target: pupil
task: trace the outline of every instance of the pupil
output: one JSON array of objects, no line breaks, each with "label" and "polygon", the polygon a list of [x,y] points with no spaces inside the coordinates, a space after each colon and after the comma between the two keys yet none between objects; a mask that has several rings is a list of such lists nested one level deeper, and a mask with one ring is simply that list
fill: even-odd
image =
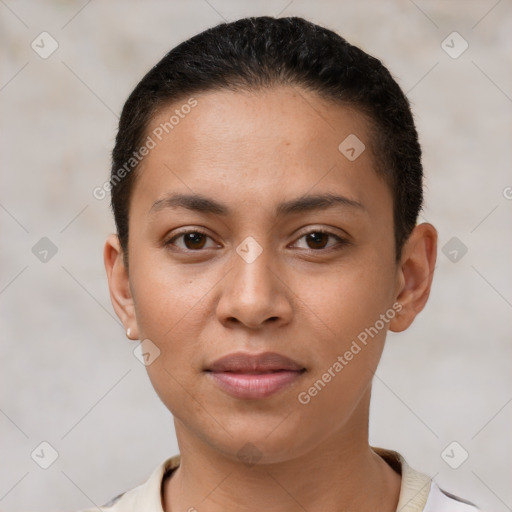
[{"label": "pupil", "polygon": [[[187,248],[196,249],[201,248],[204,244],[204,235],[200,233],[189,233],[185,235],[185,243],[187,247]],[[190,248],[189,245],[193,245]]]},{"label": "pupil", "polygon": [[[308,236],[308,245],[310,245],[310,247],[315,249],[322,248],[326,245],[326,244],[321,242],[326,242],[327,234],[319,232],[316,233],[310,233]],[[311,242],[313,245],[313,247],[311,247]]]}]

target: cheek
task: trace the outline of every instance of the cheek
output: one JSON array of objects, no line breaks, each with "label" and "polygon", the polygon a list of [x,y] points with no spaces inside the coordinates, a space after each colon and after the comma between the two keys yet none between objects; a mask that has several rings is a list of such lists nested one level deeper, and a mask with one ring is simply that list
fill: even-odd
[{"label": "cheek", "polygon": [[202,304],[211,289],[214,278],[211,273],[183,264],[172,263],[166,256],[165,251],[160,249],[146,249],[138,251],[133,251],[133,273],[130,277],[135,304],[138,326],[141,334],[148,338],[163,342],[190,324],[197,312],[202,310]]},{"label": "cheek", "polygon": [[393,267],[380,264],[376,261],[370,262],[362,260],[356,264],[342,266],[327,275],[310,276],[306,279],[295,283],[294,291],[309,311],[308,315],[316,324],[318,328],[325,331],[325,339],[330,338],[334,343],[325,343],[326,348],[333,347],[337,350],[341,350],[367,328],[373,326],[380,316],[392,307],[393,300],[394,280]]},{"label": "cheek", "polygon": [[141,339],[149,339],[159,349],[159,355],[147,368],[148,374],[156,391],[165,403],[186,399],[186,394],[180,384],[186,387],[185,383],[193,373],[197,372],[200,361],[202,333],[207,317],[212,314],[207,302],[208,294],[212,287],[206,273],[201,277],[188,275],[186,271],[179,271],[171,265],[149,259],[143,264],[141,259],[133,268],[138,270],[131,277],[139,335]]},{"label": "cheek", "polygon": [[315,382],[319,381],[311,394],[316,404],[310,409],[328,407],[329,402],[338,404],[341,410],[347,411],[358,399],[370,382],[380,359],[390,321],[395,317],[395,311],[393,307],[393,276],[392,267],[362,261],[359,265],[339,269],[328,276],[319,276],[304,283],[297,294],[305,305],[304,314],[312,345],[310,350],[314,357],[314,369],[308,382],[315,387]]},{"label": "cheek", "polygon": [[356,409],[362,411],[358,406],[369,391],[373,376],[381,356],[389,323],[394,315],[388,285],[390,278],[379,272],[369,274],[367,266],[365,272],[343,273],[324,282],[321,294],[311,294],[304,300],[316,315],[309,315],[310,326],[317,325],[310,332],[315,363],[310,375],[303,386],[294,397],[307,429],[319,436],[335,431],[347,422]]}]

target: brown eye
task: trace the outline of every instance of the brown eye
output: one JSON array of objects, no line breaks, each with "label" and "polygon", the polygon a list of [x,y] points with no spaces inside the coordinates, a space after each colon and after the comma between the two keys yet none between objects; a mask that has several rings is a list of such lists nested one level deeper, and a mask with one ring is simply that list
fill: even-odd
[{"label": "brown eye", "polygon": [[184,235],[184,243],[187,248],[192,250],[201,249],[205,245],[206,237],[204,234],[196,232],[192,233],[188,233]]},{"label": "brown eye", "polygon": [[315,232],[307,234],[306,237],[307,243],[310,249],[324,249],[328,241],[330,235],[326,233],[320,232]]},{"label": "brown eye", "polygon": [[210,248],[215,246],[215,243],[209,247],[206,246],[208,240],[214,241],[207,235],[199,231],[189,231],[178,234],[165,243],[166,246],[173,246],[180,250],[185,251],[198,251],[205,248]]},{"label": "brown eye", "polygon": [[315,230],[317,231],[312,231],[300,237],[296,243],[302,249],[307,249],[315,251],[328,250],[335,247],[337,245],[341,247],[347,243],[347,241],[332,233],[325,231]]}]

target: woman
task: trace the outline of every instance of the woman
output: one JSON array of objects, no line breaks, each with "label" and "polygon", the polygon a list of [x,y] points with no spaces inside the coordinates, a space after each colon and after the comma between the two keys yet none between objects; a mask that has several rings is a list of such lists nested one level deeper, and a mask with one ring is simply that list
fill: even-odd
[{"label": "woman", "polygon": [[410,468],[399,453],[369,446],[368,423],[372,379],[382,352],[387,331],[404,331],[428,300],[436,257],[437,231],[428,223],[416,225],[423,198],[421,152],[408,101],[384,65],[331,31],[300,18],[246,18],[207,30],[174,48],[141,80],[125,104],[120,121],[109,184],[117,232],[106,240],[104,255],[112,303],[131,340],[141,340],[143,359],[155,390],[174,417],[180,454],[163,461],[144,484],[113,499],[103,510],[120,511],[368,511],[474,512],[476,507],[441,490],[430,478]]}]

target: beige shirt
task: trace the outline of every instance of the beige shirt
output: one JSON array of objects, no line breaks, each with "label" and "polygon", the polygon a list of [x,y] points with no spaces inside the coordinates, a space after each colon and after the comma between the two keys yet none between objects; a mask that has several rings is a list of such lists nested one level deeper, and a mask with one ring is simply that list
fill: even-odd
[{"label": "beige shirt", "polygon": [[[396,471],[401,474],[401,487],[397,512],[478,512],[477,508],[468,502],[441,490],[431,478],[411,468],[400,454],[396,452],[379,448],[371,448],[377,453]],[[95,507],[81,512],[97,512],[98,510],[108,512],[164,512],[162,506],[162,495],[163,481],[180,465],[180,455],[175,455],[161,463],[144,483],[116,497],[106,504],[99,508]]]}]

